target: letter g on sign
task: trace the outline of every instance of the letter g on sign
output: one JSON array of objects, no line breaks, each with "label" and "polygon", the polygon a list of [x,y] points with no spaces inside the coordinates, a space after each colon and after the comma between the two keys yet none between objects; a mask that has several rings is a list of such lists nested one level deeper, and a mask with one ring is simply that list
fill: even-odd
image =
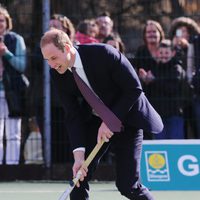
[{"label": "letter g on sign", "polygon": [[[178,161],[178,168],[181,173],[186,176],[194,176],[198,174],[199,174],[199,169],[198,160],[195,156],[191,155],[183,155],[185,156],[181,156]],[[186,166],[187,163],[187,168]]]}]

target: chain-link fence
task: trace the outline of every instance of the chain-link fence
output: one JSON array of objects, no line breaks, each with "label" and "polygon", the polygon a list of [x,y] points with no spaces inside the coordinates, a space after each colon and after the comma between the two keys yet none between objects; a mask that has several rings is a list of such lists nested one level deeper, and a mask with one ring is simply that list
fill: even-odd
[{"label": "chain-link fence", "polygon": [[[9,1],[2,1],[7,8],[13,21],[13,31],[19,34],[24,38],[27,49],[27,67],[25,73],[30,82],[30,86],[27,92],[26,114],[22,119],[22,128],[20,164],[44,164],[46,160],[46,153],[45,149],[46,141],[45,128],[44,99],[47,98],[43,87],[45,75],[43,68],[43,61],[39,46],[39,41],[43,31],[44,17],[44,1],[22,0],[11,0]],[[125,54],[134,65],[137,71],[141,68],[136,60],[138,47],[144,43],[143,32],[146,22],[151,19],[158,21],[161,25],[168,39],[170,36],[170,29],[174,18],[184,16],[193,19],[198,24],[200,20],[199,13],[194,9],[199,6],[198,1],[194,1],[197,7],[189,7],[186,1],[157,0],[153,1],[144,0],[142,1],[132,0],[109,1],[109,3],[104,1],[60,1],[46,1],[49,3],[50,15],[57,13],[65,15],[71,20],[74,25],[75,29],[81,20],[91,18],[95,18],[105,11],[109,11],[111,18],[114,23],[114,30],[119,33],[125,47]],[[50,111],[51,109],[50,126],[51,140],[50,144],[51,148],[50,159],[50,164],[65,163],[72,163],[72,158],[68,135],[66,130],[65,115],[62,107],[51,85],[51,95],[49,95],[51,100]],[[170,91],[168,97],[176,98],[170,104],[171,106],[168,111],[173,108],[176,110],[175,106],[178,100],[182,100],[191,101],[192,93],[192,91],[188,91],[187,85],[179,85],[175,91],[173,80],[169,78],[168,83],[172,83],[167,85],[162,82],[162,87],[158,86],[162,101],[171,101],[171,99],[166,99],[163,91]],[[184,138],[198,138],[198,132],[195,123],[195,118],[192,112],[192,106],[191,102],[185,108],[185,114],[178,109],[176,115],[183,115],[184,121]],[[104,159],[105,163],[112,163],[114,156],[111,151]],[[186,92],[184,98],[179,95],[180,90]],[[180,76],[176,79],[180,81],[181,74],[179,69],[176,69]],[[147,90],[155,96],[159,94],[151,92],[155,89]],[[147,132],[146,139],[153,139]],[[148,58],[145,64],[150,65]],[[143,61],[147,57],[142,57]],[[187,73],[187,68],[185,68],[185,73]],[[196,103],[198,99],[193,99]]]}]

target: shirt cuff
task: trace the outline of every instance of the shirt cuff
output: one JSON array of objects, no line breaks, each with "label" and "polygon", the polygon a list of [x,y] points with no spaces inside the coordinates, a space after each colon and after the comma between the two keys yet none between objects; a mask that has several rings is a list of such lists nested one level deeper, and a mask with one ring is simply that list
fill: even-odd
[{"label": "shirt cuff", "polygon": [[73,153],[77,151],[81,151],[85,152],[85,148],[84,147],[80,147],[75,149],[74,148]]}]

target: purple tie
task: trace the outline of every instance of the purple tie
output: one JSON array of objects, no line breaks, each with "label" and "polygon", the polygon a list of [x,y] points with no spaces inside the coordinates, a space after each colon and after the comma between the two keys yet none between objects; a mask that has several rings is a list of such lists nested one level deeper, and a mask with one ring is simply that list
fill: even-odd
[{"label": "purple tie", "polygon": [[88,86],[80,77],[77,73],[74,66],[73,68],[72,66],[72,72],[77,85],[80,91],[84,97],[85,99],[94,110],[99,116],[102,120],[108,127],[112,132],[120,132],[122,127],[122,123],[121,122],[115,114],[104,104],[101,100]]}]

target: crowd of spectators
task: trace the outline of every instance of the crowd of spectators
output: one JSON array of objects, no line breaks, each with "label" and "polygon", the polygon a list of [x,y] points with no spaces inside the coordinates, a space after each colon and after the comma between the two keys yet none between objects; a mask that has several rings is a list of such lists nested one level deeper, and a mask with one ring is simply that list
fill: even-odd
[{"label": "crowd of spectators", "polygon": [[[145,132],[145,139],[186,139],[191,138],[200,139],[200,54],[200,27],[194,20],[188,17],[179,17],[174,19],[168,28],[168,32],[164,32],[162,25],[157,21],[151,19],[147,20],[143,30],[143,35],[140,36],[143,40],[134,53],[134,57],[131,61],[139,77],[145,92],[151,103],[161,116],[164,124],[164,128],[163,132],[155,136]],[[6,9],[0,4],[0,34],[2,41],[0,41],[0,118],[0,164],[19,164],[19,159],[21,132],[20,134],[22,113],[12,117],[9,108],[8,92],[4,82],[4,72],[7,66],[14,68],[17,73],[22,73],[25,69],[26,50],[23,38],[16,33],[11,32],[9,21],[11,19]],[[57,13],[53,14],[49,22],[49,29],[54,28],[65,31],[74,45],[93,43],[103,43],[111,45],[126,55],[126,48],[119,34],[114,28],[114,22],[108,12],[106,12],[99,16],[89,19],[83,19],[76,27],[68,17]],[[27,117],[36,119],[37,125],[37,129],[43,136],[43,119],[43,100],[44,96],[43,91],[43,61],[38,40],[38,44],[32,52],[31,61],[31,74],[28,74],[30,85],[27,93],[28,111]],[[67,149],[64,142],[68,140],[65,125],[65,117],[60,103],[56,97],[56,91],[51,87],[51,108],[52,114],[51,118],[52,138],[52,158],[53,162],[62,162],[66,161],[65,156]],[[4,131],[5,132],[7,144],[6,154],[4,156],[3,138]],[[14,128],[15,135],[11,135],[11,131],[6,126]],[[16,45],[11,45],[7,40],[15,40]],[[15,161],[10,162],[11,156]],[[18,58],[20,61],[13,61]],[[14,154],[14,151],[19,153]]]},{"label": "crowd of spectators", "polygon": [[192,19],[188,17],[179,17],[174,19],[168,29],[169,31],[165,33],[161,25],[158,21],[151,20],[147,20],[146,24],[143,31],[143,38],[144,42],[137,48],[133,62],[134,65],[142,83],[145,91],[150,101],[162,117],[164,125],[164,129],[161,134],[153,137],[146,134],[147,139],[183,139],[194,138],[199,139],[198,120],[198,106],[197,95],[195,91],[195,87],[194,80],[197,76],[198,66],[197,58],[199,57],[198,50],[193,50],[196,48],[192,48],[192,43],[194,43],[194,38],[197,38],[200,34],[199,29],[199,25]]}]

